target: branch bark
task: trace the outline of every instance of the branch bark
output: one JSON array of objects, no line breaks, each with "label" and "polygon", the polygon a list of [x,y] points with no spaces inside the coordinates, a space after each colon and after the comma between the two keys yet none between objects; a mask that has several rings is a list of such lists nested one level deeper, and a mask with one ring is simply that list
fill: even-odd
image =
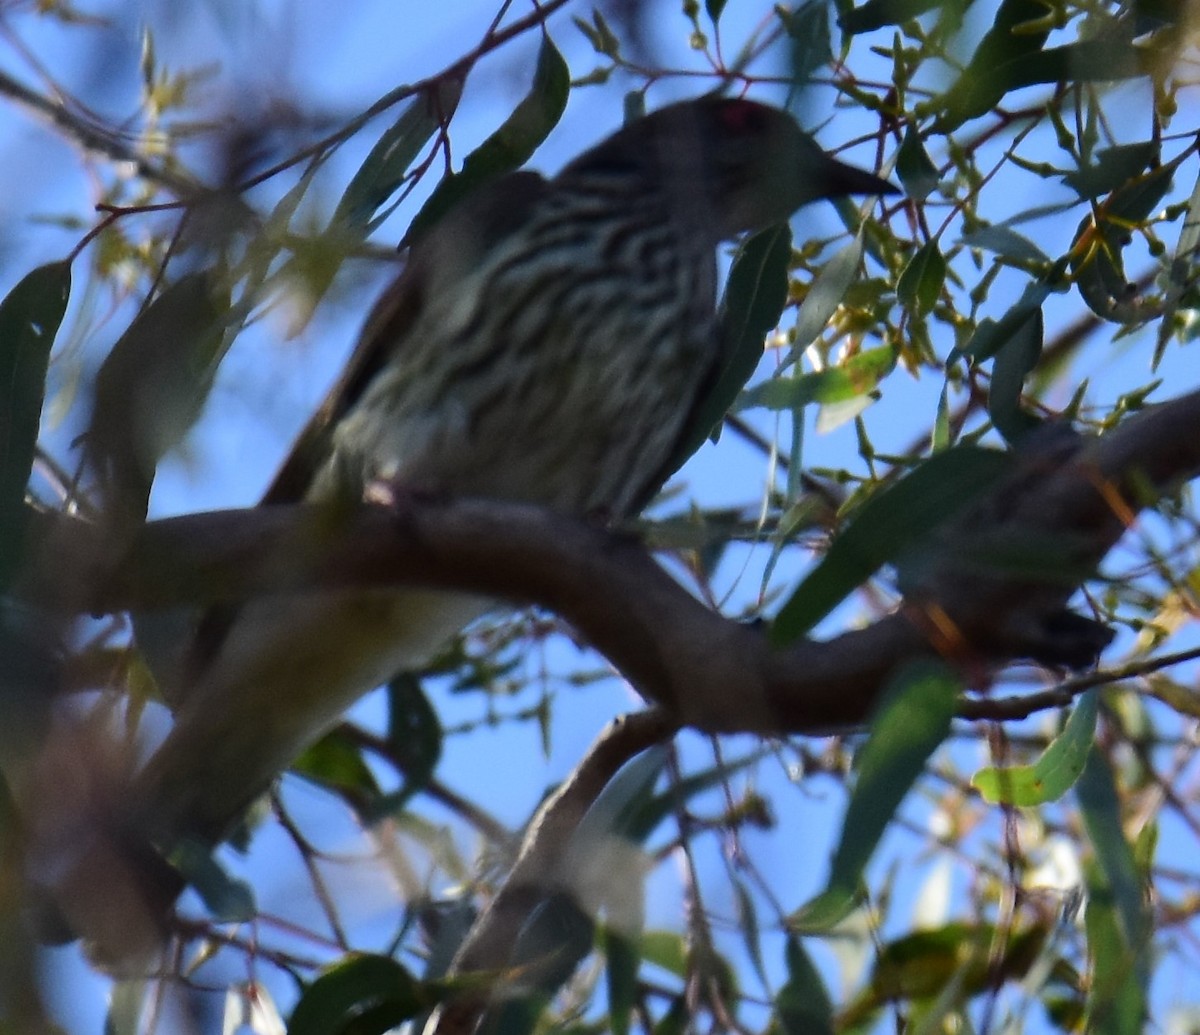
[{"label": "branch bark", "polygon": [[[38,566],[26,593],[68,610],[97,613],[242,599],[258,594],[353,586],[420,585],[469,591],[521,603],[536,602],[563,616],[648,699],[663,706],[681,723],[712,733],[745,732],[767,735],[819,732],[861,723],[890,672],[914,657],[937,653],[970,667],[1069,651],[1073,631],[1057,624],[1067,600],[1123,534],[1140,509],[1200,473],[1200,390],[1146,410],[1098,439],[1061,435],[1027,450],[1014,472],[936,535],[937,558],[896,613],[826,641],[806,640],[784,649],[771,649],[762,630],[725,619],[684,591],[631,536],[611,533],[592,522],[524,504],[482,500],[406,499],[391,507],[370,506],[339,512],[312,506],[279,506],[192,515],[150,522],[116,556],[102,529],[72,518],[46,518],[43,537],[50,562]],[[1061,545],[1062,570],[1072,578],[1043,579],[980,571],[980,549],[1051,540]]]}]

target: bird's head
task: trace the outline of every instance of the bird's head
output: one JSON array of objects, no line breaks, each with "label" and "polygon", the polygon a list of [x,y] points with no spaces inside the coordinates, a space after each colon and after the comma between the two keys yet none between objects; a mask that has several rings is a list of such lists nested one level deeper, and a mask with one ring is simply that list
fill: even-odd
[{"label": "bird's head", "polygon": [[786,112],[751,100],[707,96],[661,108],[627,127],[624,132],[641,139],[647,153],[654,155],[661,169],[677,179],[682,190],[699,191],[715,234],[722,241],[785,219],[802,206],[817,199],[859,194],[893,194],[898,190],[884,179],[831,158]]}]

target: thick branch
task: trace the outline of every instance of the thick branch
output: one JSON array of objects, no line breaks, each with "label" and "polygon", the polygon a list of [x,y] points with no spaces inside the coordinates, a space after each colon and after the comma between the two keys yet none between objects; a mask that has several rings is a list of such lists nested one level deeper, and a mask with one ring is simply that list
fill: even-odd
[{"label": "thick branch", "polygon": [[[336,514],[317,507],[268,507],[174,518],[147,524],[118,561],[97,561],[107,555],[100,531],[63,518],[48,547],[60,584],[33,589],[75,610],[106,611],[199,603],[320,587],[417,584],[484,593],[519,602],[538,602],[563,616],[647,698],[662,704],[681,722],[710,732],[809,733],[862,722],[887,676],[910,657],[936,652],[976,665],[1025,656],[1051,656],[1062,606],[1123,533],[1138,510],[1200,472],[1200,391],[1138,414],[1100,439],[1056,438],[1023,454],[1017,470],[938,535],[936,560],[897,614],[824,642],[808,641],[773,651],[760,631],[723,618],[689,595],[630,537],[615,535],[592,523],[524,504],[469,500],[406,501],[395,508],[367,507]],[[1011,546],[1053,538],[1070,577],[1047,581],[980,572],[979,545]]]}]

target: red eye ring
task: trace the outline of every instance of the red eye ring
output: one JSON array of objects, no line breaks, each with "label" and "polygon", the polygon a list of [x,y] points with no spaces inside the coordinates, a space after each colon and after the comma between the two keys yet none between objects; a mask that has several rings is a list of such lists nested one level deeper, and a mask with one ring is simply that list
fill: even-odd
[{"label": "red eye ring", "polygon": [[764,107],[756,102],[741,98],[726,100],[720,107],[719,116],[724,128],[730,132],[742,134],[752,134],[760,130],[764,123]]}]

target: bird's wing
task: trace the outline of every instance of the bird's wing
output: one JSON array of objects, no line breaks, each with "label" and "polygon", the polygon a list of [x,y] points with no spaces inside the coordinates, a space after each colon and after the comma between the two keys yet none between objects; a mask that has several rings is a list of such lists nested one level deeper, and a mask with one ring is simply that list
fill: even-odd
[{"label": "bird's wing", "polygon": [[332,429],[362,396],[380,368],[397,357],[429,291],[453,290],[453,282],[476,267],[479,258],[524,224],[531,209],[544,197],[548,184],[540,174],[522,170],[503,176],[473,192],[437,223],[413,246],[405,269],[382,294],[366,319],[359,341],[340,377],[302,431],[266,492],[262,503],[286,503],[301,500],[329,452]]},{"label": "bird's wing", "polygon": [[[481,257],[524,224],[532,208],[544,197],[549,184],[540,174],[521,170],[499,178],[473,192],[430,228],[411,250],[404,269],[385,290],[368,315],[357,345],[340,376],[298,437],[264,495],[262,505],[300,502],[330,453],[334,428],[365,392],[379,370],[403,352],[408,333],[418,317],[428,292],[454,291],[456,282],[476,267]],[[238,615],[238,605],[222,604],[210,608],[199,617],[184,655],[183,680],[186,686],[197,682],[224,642]]]}]

